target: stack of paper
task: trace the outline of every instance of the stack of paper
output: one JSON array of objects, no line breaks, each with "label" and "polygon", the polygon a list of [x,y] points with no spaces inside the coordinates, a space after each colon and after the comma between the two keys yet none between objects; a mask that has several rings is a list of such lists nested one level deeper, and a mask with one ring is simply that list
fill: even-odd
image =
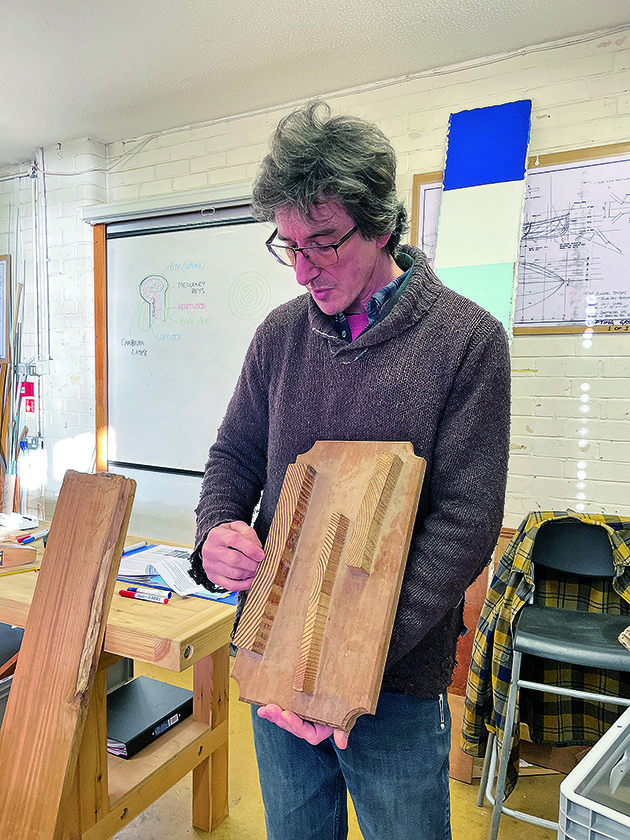
[{"label": "stack of paper", "polygon": [[[195,583],[188,573],[190,566],[190,551],[183,547],[163,545],[157,545],[143,548],[131,554],[122,557],[119,569],[118,579],[139,583],[149,583],[153,586],[163,586],[172,590],[181,596],[194,595],[208,598],[211,594],[213,600],[227,600],[232,594],[227,590],[217,593],[211,593],[204,587]],[[160,577],[161,581],[155,578]]]}]

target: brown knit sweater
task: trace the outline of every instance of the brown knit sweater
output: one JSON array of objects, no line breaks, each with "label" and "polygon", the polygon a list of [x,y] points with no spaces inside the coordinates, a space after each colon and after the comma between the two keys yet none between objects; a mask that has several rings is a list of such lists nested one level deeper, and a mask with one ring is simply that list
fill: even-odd
[{"label": "brown knit sweater", "polygon": [[462,628],[463,592],[489,561],[501,526],[507,470],[509,431],[509,354],[506,334],[500,323],[480,307],[441,285],[420,250],[405,245],[400,249],[415,260],[411,275],[401,294],[373,326],[348,345],[338,335],[307,293],[273,311],[258,329],[248,351],[238,383],[208,459],[197,514],[197,533],[191,573],[198,582],[209,584],[201,565],[200,548],[209,530],[224,521],[250,521],[258,501],[260,505],[254,526],[263,544],[269,529],[287,466],[319,440],[411,440],[416,454],[426,459],[427,468],[387,660],[383,688],[430,698],[445,690],[451,680],[458,635]]}]

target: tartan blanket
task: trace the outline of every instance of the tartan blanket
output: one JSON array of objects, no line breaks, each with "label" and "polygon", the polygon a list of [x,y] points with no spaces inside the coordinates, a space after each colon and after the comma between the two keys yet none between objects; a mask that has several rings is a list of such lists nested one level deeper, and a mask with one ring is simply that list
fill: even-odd
[{"label": "tartan blanket", "polygon": [[[488,732],[494,732],[501,745],[505,736],[504,726],[512,662],[512,631],[519,612],[536,589],[536,602],[544,605],[630,615],[630,521],[614,515],[577,513],[570,511],[534,511],[525,518],[504,553],[493,577],[476,629],[466,691],[462,735],[462,749],[472,756],[484,755]],[[619,716],[619,707],[538,692],[522,690],[518,702],[515,729],[511,739],[510,762],[506,784],[506,799],[518,782],[519,722],[527,723],[531,740],[535,743],[551,746],[593,745]],[[605,529],[611,542],[615,572],[612,584],[594,579],[592,584],[568,583],[559,572],[537,569],[535,586],[532,574],[531,553],[538,530],[548,519],[576,519]],[[524,657],[521,673],[523,679],[556,684],[610,695],[630,697],[630,674],[584,668],[532,657]]]}]

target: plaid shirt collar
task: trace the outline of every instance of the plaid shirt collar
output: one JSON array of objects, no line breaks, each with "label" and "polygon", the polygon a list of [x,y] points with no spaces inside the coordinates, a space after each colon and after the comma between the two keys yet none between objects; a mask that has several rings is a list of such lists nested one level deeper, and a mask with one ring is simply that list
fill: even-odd
[{"label": "plaid shirt collar", "polygon": [[[410,259],[407,255],[403,254],[398,256],[397,263],[405,263],[401,268],[405,269],[401,275],[393,280],[373,295],[368,302],[366,307],[368,319],[367,329],[377,321],[384,305],[396,295],[405,283],[413,266],[413,261],[408,265]],[[352,340],[350,328],[345,313],[339,312],[328,317],[339,336],[349,344]]]}]

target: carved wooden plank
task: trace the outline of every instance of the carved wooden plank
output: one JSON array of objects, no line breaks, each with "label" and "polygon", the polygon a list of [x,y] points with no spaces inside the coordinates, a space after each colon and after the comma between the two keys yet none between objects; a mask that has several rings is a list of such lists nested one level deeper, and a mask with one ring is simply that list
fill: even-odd
[{"label": "carved wooden plank", "polygon": [[308,463],[289,465],[265,546],[265,559],[260,565],[250,592],[234,638],[234,645],[263,654],[282,596],[284,587],[296,550],[315,480],[316,472]]},{"label": "carved wooden plank", "polygon": [[334,512],[331,517],[321,553],[318,560],[308,605],[304,631],[294,681],[295,690],[310,693],[314,693],[323,639],[330,603],[330,598],[349,524],[349,519],[339,512]]},{"label": "carved wooden plank", "polygon": [[346,565],[362,573],[369,575],[372,569],[375,551],[385,514],[392,498],[394,490],[402,469],[402,461],[395,453],[387,452],[379,456],[358,512],[356,521],[346,560]]},{"label": "carved wooden plank", "polygon": [[72,786],[82,734],[100,654],[136,483],[118,475],[103,473],[87,475],[68,470],[61,488],[31,605],[0,735],[0,837],[4,840],[48,840],[59,833],[58,816]]},{"label": "carved wooden plank", "polygon": [[[258,704],[273,703],[292,711],[304,719],[350,731],[358,715],[375,711],[426,464],[424,460],[416,456],[410,442],[317,441],[311,450],[298,456],[296,464],[309,464],[317,473],[290,572],[273,620],[273,629],[262,656],[240,645],[232,670],[232,676],[239,685],[239,699]],[[296,689],[295,680],[303,644],[306,619],[329,522],[334,512],[342,513],[356,529],[359,511],[381,454],[394,454],[400,458],[402,467],[389,504],[385,505],[371,574],[360,574],[344,563],[351,539],[347,537],[331,587],[314,689],[310,692]]]}]

